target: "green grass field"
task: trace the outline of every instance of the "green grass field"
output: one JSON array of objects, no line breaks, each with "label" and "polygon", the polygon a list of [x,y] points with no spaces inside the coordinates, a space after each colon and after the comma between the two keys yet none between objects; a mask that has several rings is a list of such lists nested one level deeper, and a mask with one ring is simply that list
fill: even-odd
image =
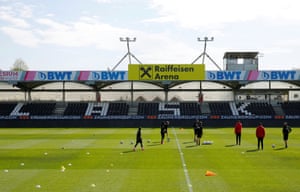
[{"label": "green grass field", "polygon": [[[242,146],[234,146],[235,141],[233,130],[228,128],[213,129],[205,128],[202,140],[214,141],[212,145],[195,146],[193,142],[193,133],[192,129],[169,128],[170,142],[160,145],[160,129],[142,128],[142,135],[145,147],[145,151],[138,150],[134,153],[131,141],[135,140],[136,128],[84,129],[58,128],[44,129],[26,129],[0,129],[0,192],[31,192],[35,191],[64,192],[109,191],[107,192],[128,191],[150,192],[157,191],[184,192],[211,192],[239,192],[243,191],[286,192],[300,191],[300,129],[294,128],[290,136],[288,149],[284,149],[281,133],[281,128],[272,128],[266,129],[265,147],[263,151],[256,151],[255,128],[243,128]],[[217,176],[204,176],[207,170],[215,172]],[[272,144],[277,145],[273,150]]]}]

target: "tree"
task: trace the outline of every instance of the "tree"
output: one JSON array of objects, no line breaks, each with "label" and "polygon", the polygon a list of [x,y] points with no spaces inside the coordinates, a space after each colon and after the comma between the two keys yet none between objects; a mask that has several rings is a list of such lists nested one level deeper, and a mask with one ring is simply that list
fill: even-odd
[{"label": "tree", "polygon": [[27,71],[28,69],[28,67],[26,63],[20,58],[18,58],[14,63],[11,69],[11,71]]}]

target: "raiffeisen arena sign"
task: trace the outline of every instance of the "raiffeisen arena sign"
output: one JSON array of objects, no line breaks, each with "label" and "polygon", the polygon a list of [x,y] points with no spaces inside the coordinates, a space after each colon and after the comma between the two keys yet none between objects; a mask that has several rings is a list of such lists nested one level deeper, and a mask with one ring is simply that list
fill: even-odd
[{"label": "raiffeisen arena sign", "polygon": [[205,65],[203,64],[129,64],[128,67],[128,80],[134,80],[157,81],[174,81],[179,80],[177,81],[196,80],[205,80]]}]

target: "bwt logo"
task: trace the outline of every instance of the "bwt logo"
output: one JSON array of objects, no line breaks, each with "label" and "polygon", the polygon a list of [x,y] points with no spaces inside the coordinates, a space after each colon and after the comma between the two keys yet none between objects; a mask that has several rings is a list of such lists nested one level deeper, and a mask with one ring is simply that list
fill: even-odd
[{"label": "bwt logo", "polygon": [[208,72],[208,79],[211,80],[240,80],[241,78],[241,71],[217,71],[215,72]]},{"label": "bwt logo", "polygon": [[72,74],[72,72],[39,72],[38,74],[38,78],[41,80],[71,80]]},{"label": "bwt logo", "polygon": [[262,74],[264,80],[295,80],[296,72],[297,71],[273,71],[269,72],[263,72],[263,76]]},{"label": "bwt logo", "polygon": [[93,80],[125,80],[126,72],[124,71],[103,71],[101,72],[93,72],[92,75]]}]

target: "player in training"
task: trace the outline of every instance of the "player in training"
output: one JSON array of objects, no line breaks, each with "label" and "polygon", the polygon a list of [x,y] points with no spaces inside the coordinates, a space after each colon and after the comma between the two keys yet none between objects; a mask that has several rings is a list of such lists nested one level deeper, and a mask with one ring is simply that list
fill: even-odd
[{"label": "player in training", "polygon": [[199,121],[199,123],[196,129],[196,145],[200,145],[201,142],[200,141],[201,137],[202,139],[203,131],[203,125],[202,121]]},{"label": "player in training", "polygon": [[194,140],[195,144],[197,140],[197,129],[199,126],[199,122],[201,122],[197,119],[193,124],[194,136]]},{"label": "player in training", "polygon": [[169,121],[163,121],[161,124],[161,132],[160,130],[161,136],[161,144],[165,144],[164,143],[165,136],[166,134],[169,141],[168,132]]},{"label": "player in training", "polygon": [[282,130],[283,138],[285,146],[285,148],[288,148],[288,140],[289,134],[292,130],[290,126],[289,126],[287,122],[284,122]]},{"label": "player in training", "polygon": [[139,127],[136,134],[136,143],[133,150],[136,151],[136,148],[139,143],[140,145],[142,150],[144,150],[142,138],[141,133],[141,127]]},{"label": "player in training", "polygon": [[170,142],[170,139],[168,133],[168,129],[170,122],[168,121],[164,122],[166,123],[165,126],[165,133],[167,137],[167,141]]},{"label": "player in training", "polygon": [[260,122],[256,129],[256,135],[258,143],[257,145],[258,147],[258,151],[261,147],[261,150],[263,150],[263,142],[265,135],[265,129],[262,123]]},{"label": "player in training", "polygon": [[240,145],[241,143],[241,136],[242,128],[242,124],[240,120],[238,120],[235,125],[234,131],[236,136],[236,145]]}]

